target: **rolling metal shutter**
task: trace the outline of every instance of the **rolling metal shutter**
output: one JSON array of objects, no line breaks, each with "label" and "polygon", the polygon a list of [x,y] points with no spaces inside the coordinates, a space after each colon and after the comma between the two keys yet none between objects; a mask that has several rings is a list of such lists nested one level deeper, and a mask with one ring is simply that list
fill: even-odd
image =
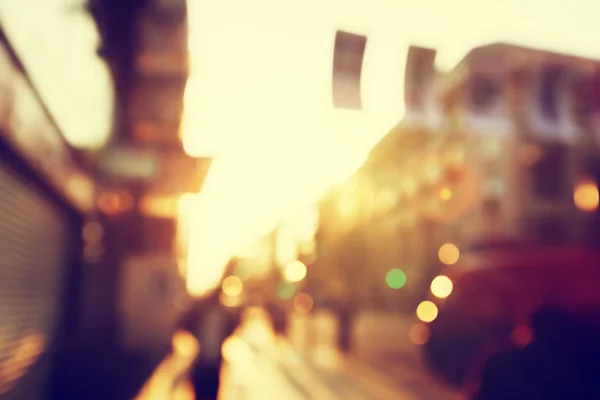
[{"label": "rolling metal shutter", "polygon": [[37,400],[46,398],[51,362],[60,319],[60,300],[62,293],[63,277],[68,260],[67,252],[69,228],[67,216],[62,214],[60,210],[0,160],[0,399],[18,399]]}]

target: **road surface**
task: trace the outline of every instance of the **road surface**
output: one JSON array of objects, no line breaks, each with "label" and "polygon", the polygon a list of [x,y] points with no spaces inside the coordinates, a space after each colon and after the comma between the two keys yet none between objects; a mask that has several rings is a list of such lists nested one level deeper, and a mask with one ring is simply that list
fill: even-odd
[{"label": "road surface", "polygon": [[[290,332],[293,338],[313,336],[313,341],[308,348],[296,345],[290,338],[279,338],[275,336],[265,312],[258,309],[249,311],[242,326],[223,348],[226,364],[223,371],[223,386],[220,400],[391,400],[455,400],[454,394],[438,387],[414,366],[398,364],[378,366],[339,353],[335,347],[331,330],[333,325],[324,318],[316,335]],[[165,371],[161,377],[158,371],[150,382],[155,382],[153,389],[149,383],[144,395],[139,395],[138,400],[168,399],[183,400],[194,400],[188,383],[183,379],[173,387],[172,382],[176,369],[186,365],[186,361],[174,361],[175,355],[171,357],[171,368],[161,366]],[[306,326],[295,323],[290,329],[305,330]],[[189,359],[192,353],[188,347],[187,352]],[[186,353],[185,345],[183,349],[181,353]]]}]

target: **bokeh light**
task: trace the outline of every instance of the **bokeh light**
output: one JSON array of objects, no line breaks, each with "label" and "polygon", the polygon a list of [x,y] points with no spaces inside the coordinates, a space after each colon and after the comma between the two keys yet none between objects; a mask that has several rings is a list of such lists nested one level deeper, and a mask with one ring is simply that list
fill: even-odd
[{"label": "bokeh light", "polygon": [[289,300],[293,298],[296,292],[296,289],[294,285],[288,282],[280,282],[277,286],[276,290],[277,296],[281,299],[285,300]]},{"label": "bokeh light", "polygon": [[451,189],[446,187],[440,190],[440,198],[444,200],[448,200],[452,198],[453,193]]},{"label": "bokeh light", "polygon": [[595,211],[598,207],[600,199],[599,194],[598,188],[596,184],[590,181],[584,181],[577,186],[574,193],[574,201],[576,206],[581,210],[587,212],[591,212]]},{"label": "bokeh light", "polygon": [[172,346],[175,351],[179,354],[186,356],[193,356],[198,352],[199,348],[199,343],[193,335],[185,331],[182,330],[175,332],[172,338]]},{"label": "bokeh light", "polygon": [[219,299],[220,303],[226,307],[232,307],[230,308],[238,307],[242,304],[242,300],[241,296],[230,296],[223,292],[222,291],[219,295]]},{"label": "bokeh light", "polygon": [[433,279],[431,286],[431,291],[433,295],[441,299],[447,298],[451,294],[453,289],[453,285],[452,281],[448,276],[440,275]]},{"label": "bokeh light", "polygon": [[101,223],[96,221],[90,221],[84,225],[82,232],[82,237],[86,243],[96,243],[101,241],[104,235],[104,231],[103,227]]},{"label": "bokeh light", "polygon": [[298,261],[293,261],[286,266],[284,270],[284,278],[290,282],[298,282],[302,280],[306,277],[307,272],[307,268],[302,262]]},{"label": "bokeh light", "polygon": [[437,318],[438,312],[438,308],[433,302],[429,301],[422,301],[417,308],[416,313],[419,319],[424,322],[431,322]]},{"label": "bokeh light", "polygon": [[386,282],[389,287],[395,290],[402,288],[406,283],[407,278],[405,273],[400,269],[392,269],[387,272],[386,278]]},{"label": "bokeh light", "polygon": [[131,209],[133,205],[133,198],[130,193],[123,191],[119,192],[108,192],[102,193],[99,197],[97,201],[97,205],[100,211],[106,214],[111,215],[121,213],[127,211]]},{"label": "bokeh light", "polygon": [[418,345],[426,344],[430,337],[430,333],[428,327],[422,324],[414,324],[409,331],[409,336],[412,342]]},{"label": "bokeh light", "polygon": [[222,289],[225,294],[229,296],[238,296],[242,293],[243,289],[243,283],[239,277],[235,276],[229,276],[224,280],[222,285]]},{"label": "bokeh light", "polygon": [[439,259],[443,264],[448,265],[452,265],[456,263],[459,259],[460,255],[460,251],[456,245],[449,243],[447,243],[441,246],[438,253]]},{"label": "bokeh light", "polygon": [[314,303],[312,298],[309,294],[305,293],[300,293],[294,298],[293,302],[294,308],[298,313],[305,314],[311,311]]},{"label": "bokeh light", "polygon": [[513,330],[511,336],[513,342],[519,346],[524,347],[528,345],[533,339],[533,333],[529,325],[523,324],[518,324]]}]

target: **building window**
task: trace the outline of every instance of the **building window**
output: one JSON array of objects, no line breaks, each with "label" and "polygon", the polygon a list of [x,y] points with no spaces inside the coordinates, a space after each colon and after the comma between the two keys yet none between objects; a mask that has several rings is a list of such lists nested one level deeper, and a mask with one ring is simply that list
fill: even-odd
[{"label": "building window", "polygon": [[567,187],[566,179],[567,155],[567,150],[563,147],[556,146],[547,148],[541,159],[531,167],[532,177],[532,184],[534,193],[538,196],[544,198],[551,198],[555,199],[561,196]]},{"label": "building window", "polygon": [[475,112],[485,112],[490,110],[498,103],[501,92],[501,87],[499,82],[489,77],[481,76],[476,76],[471,81],[469,89],[470,105]]},{"label": "building window", "polygon": [[575,76],[572,81],[570,87],[570,91],[573,117],[576,123],[581,127],[586,127],[589,125],[593,111],[594,104],[593,102],[592,83],[582,76]]},{"label": "building window", "polygon": [[563,67],[553,66],[545,68],[541,71],[540,80],[539,98],[540,110],[543,116],[544,117],[552,121],[557,121],[559,116],[560,97],[559,99],[560,91],[560,82],[564,73]]}]

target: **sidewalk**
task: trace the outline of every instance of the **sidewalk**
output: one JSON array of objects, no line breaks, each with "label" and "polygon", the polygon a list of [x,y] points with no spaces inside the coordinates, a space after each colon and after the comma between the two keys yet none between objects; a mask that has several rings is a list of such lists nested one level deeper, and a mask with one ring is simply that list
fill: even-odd
[{"label": "sidewalk", "polygon": [[446,387],[429,373],[420,356],[419,349],[409,340],[408,335],[399,334],[410,323],[396,317],[388,318],[384,315],[371,315],[363,318],[355,335],[354,351],[348,355],[337,350],[337,328],[334,316],[322,313],[315,316],[296,316],[292,321],[289,337],[291,347],[303,356],[306,363],[322,377],[339,399],[376,399],[389,400],[393,399],[420,400],[453,400],[458,398],[458,394]]},{"label": "sidewalk", "polygon": [[297,350],[285,339],[280,339],[277,344],[277,352],[281,358],[288,358],[303,366],[306,371],[303,376],[298,376],[297,380],[303,380],[312,386],[319,386],[321,393],[307,397],[315,400],[328,399],[359,400],[417,400],[421,398],[415,396],[409,391],[394,382],[377,370],[359,360],[343,354],[336,349],[330,348],[317,348],[311,351],[305,351],[301,353]]},{"label": "sidewalk", "polygon": [[[328,341],[306,345],[293,344],[289,338],[275,336],[264,318],[259,316],[244,324],[224,345],[223,352],[226,363],[222,372],[223,384],[220,400],[431,400],[456,400],[456,395],[436,382],[416,359],[374,358],[370,360],[342,353]],[[193,392],[185,377],[186,372],[197,353],[197,348],[184,337],[174,339],[174,351],[157,369],[135,400],[193,400]]]},{"label": "sidewalk", "polygon": [[[256,326],[244,326],[223,345],[223,353],[225,363],[222,372],[222,384],[219,400],[305,400],[309,399],[320,400],[328,400],[339,399],[339,397],[331,397],[321,389],[312,376],[307,375],[307,367],[301,364],[301,359],[293,352],[281,357],[275,338],[264,329],[253,330]],[[187,376],[190,367],[198,351],[198,345],[193,337],[180,333],[173,338],[173,350],[155,370],[134,400],[194,400],[194,393]]]},{"label": "sidewalk", "polygon": [[[389,381],[380,372],[357,360],[346,356],[333,347],[327,345],[303,347],[294,346],[287,337],[277,337],[270,333],[258,331],[266,328],[260,322],[255,327],[251,327],[238,335],[255,353],[271,361],[278,371],[272,375],[272,379],[276,379],[276,375],[282,376],[289,384],[289,390],[292,390],[303,399],[310,400],[415,400],[419,399],[407,391]],[[289,399],[292,393],[281,398]]]}]

